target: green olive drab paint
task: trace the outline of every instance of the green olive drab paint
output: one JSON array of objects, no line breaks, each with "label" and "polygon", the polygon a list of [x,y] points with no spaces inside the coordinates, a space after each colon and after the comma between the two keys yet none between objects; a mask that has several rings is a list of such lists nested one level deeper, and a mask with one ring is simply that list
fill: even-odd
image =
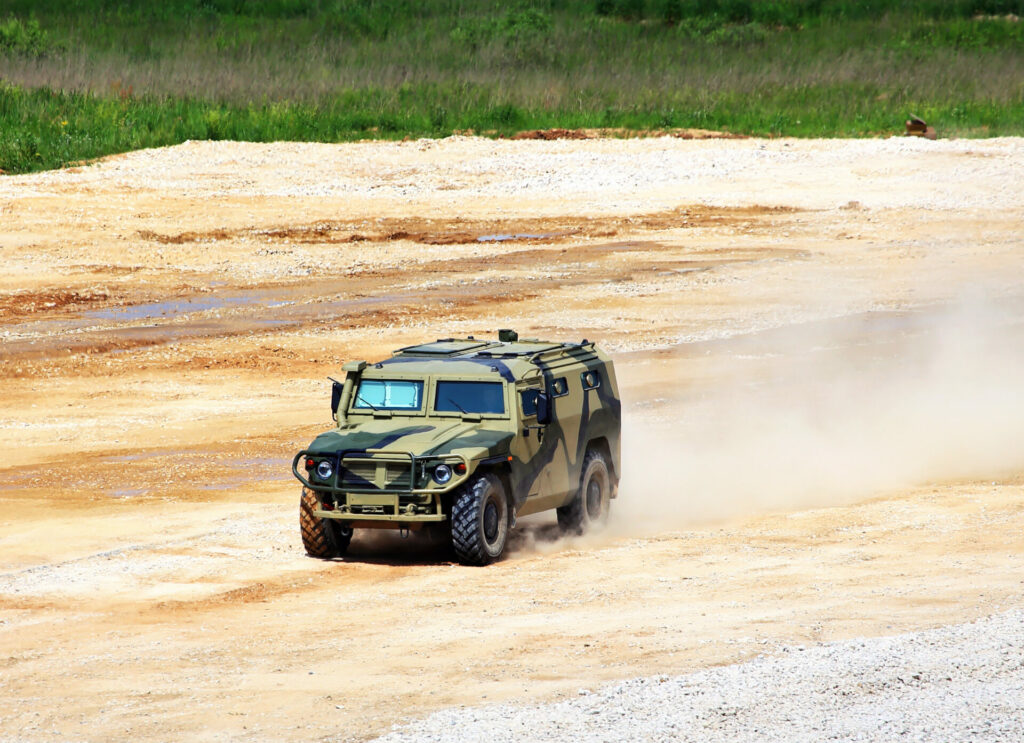
[{"label": "green olive drab paint", "polygon": [[449,534],[458,559],[469,564],[486,564],[500,557],[516,517],[555,508],[563,530],[578,533],[605,520],[620,477],[621,409],[612,361],[592,343],[559,343],[522,339],[512,331],[500,331],[499,340],[449,339],[398,349],[391,358],[372,364],[361,361],[344,364],[345,380],[335,381],[330,404],[338,426],[320,435],[294,458],[292,472],[304,484],[299,516],[304,545],[311,555],[328,558],[345,553],[354,528],[443,529]]}]

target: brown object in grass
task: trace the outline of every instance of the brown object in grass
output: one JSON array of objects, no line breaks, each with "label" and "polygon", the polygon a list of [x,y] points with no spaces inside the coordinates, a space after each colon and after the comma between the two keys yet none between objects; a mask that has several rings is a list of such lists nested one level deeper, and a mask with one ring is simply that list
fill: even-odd
[{"label": "brown object in grass", "polygon": [[928,125],[920,118],[912,115],[912,117],[906,121],[906,136],[915,136],[922,137],[933,140],[937,139],[937,135],[934,127]]}]

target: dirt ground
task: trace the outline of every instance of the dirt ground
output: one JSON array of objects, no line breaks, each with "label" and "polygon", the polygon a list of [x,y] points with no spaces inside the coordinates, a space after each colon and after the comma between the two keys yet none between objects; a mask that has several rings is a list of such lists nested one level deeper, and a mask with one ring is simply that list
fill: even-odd
[{"label": "dirt ground", "polygon": [[[1024,460],[1020,309],[1024,298],[1024,140],[943,141],[632,140],[506,141],[454,138],[445,141],[340,145],[201,143],[125,155],[69,171],[0,178],[0,606],[0,740],[363,740],[443,706],[549,699],[608,681],[733,663],[780,646],[885,634],[965,621],[1024,604]],[[329,424],[329,381],[345,360],[385,357],[392,348],[438,337],[491,334],[506,326],[526,336],[595,340],[614,353],[626,411],[625,477],[608,532],[579,540],[560,540],[550,517],[522,522],[509,558],[482,570],[454,565],[444,548],[388,534],[358,535],[348,558],[324,563],[303,556],[297,525],[298,485],[289,474],[291,455]],[[980,325],[947,320],[963,304],[985,307]],[[934,360],[956,358],[959,377]]]}]

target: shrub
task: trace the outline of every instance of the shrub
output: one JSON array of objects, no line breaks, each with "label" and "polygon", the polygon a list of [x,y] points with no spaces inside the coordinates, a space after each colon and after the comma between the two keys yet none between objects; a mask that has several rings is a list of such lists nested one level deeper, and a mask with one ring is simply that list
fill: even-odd
[{"label": "shrub", "polygon": [[638,20],[644,17],[646,9],[646,5],[645,0],[617,0],[616,7],[617,14],[621,17],[628,20]]},{"label": "shrub", "polygon": [[998,18],[980,18],[978,19],[956,19],[944,22],[919,24],[905,32],[894,44],[897,48],[910,50],[952,48],[991,49],[1009,47],[1019,47],[1024,44],[1024,23]]},{"label": "shrub", "polygon": [[777,0],[766,0],[756,3],[752,8],[752,14],[753,20],[766,25],[788,27],[796,27],[800,21],[800,9],[791,2],[781,2]]},{"label": "shrub", "polygon": [[450,32],[450,37],[454,42],[475,49],[489,42],[496,40],[509,44],[519,44],[543,37],[552,28],[552,19],[548,14],[538,9],[528,8],[509,11],[502,17],[497,19],[467,19]]},{"label": "shrub", "polygon": [[499,24],[500,32],[505,39],[511,41],[518,41],[543,34],[551,29],[552,21],[549,15],[536,8],[526,8],[521,10],[508,12]]},{"label": "shrub", "polygon": [[738,23],[746,23],[752,20],[753,16],[753,9],[751,0],[721,0],[720,4],[722,12],[728,20]]},{"label": "shrub", "polygon": [[682,0],[660,0],[659,7],[659,15],[662,21],[668,25],[674,25],[680,22],[683,17],[683,7]]},{"label": "shrub", "polygon": [[594,11],[597,15],[604,16],[616,16],[625,20],[636,21],[644,17],[646,10],[646,0],[596,0],[594,4]]},{"label": "shrub", "polygon": [[0,53],[39,57],[49,51],[51,47],[47,33],[42,30],[37,20],[33,19],[24,22],[17,17],[11,16],[5,21],[0,22]]}]

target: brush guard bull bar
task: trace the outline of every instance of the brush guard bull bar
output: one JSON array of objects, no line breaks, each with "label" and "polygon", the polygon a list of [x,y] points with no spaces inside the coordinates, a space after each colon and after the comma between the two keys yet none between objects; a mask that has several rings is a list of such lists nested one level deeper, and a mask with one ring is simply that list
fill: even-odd
[{"label": "brush guard bull bar", "polygon": [[[354,522],[387,522],[410,523],[439,522],[447,520],[440,495],[465,481],[465,476],[455,476],[443,486],[435,486],[426,471],[428,462],[467,463],[465,459],[457,456],[417,457],[410,452],[399,452],[376,449],[349,449],[330,454],[301,450],[292,461],[292,472],[304,486],[317,493],[320,507],[314,510],[315,517]],[[313,482],[298,467],[307,458],[332,461],[333,473],[329,479]],[[417,481],[425,481],[428,487],[415,488]]]}]

